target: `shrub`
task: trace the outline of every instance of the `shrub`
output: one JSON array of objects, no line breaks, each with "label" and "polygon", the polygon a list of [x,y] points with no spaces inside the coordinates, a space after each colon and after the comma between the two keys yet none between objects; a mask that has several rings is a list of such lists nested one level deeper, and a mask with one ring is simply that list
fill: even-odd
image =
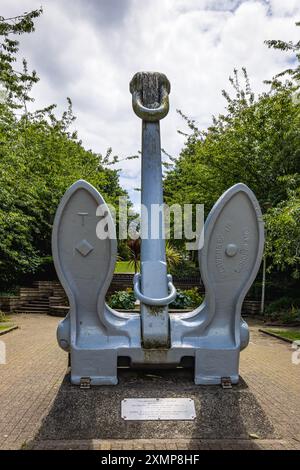
[{"label": "shrub", "polygon": [[5,313],[0,310],[0,323],[3,322],[7,322],[9,319],[6,315]]},{"label": "shrub", "polygon": [[266,307],[265,312],[267,319],[273,321],[279,321],[287,324],[292,323],[296,323],[300,322],[300,299],[295,299],[288,297],[283,297],[272,302]]},{"label": "shrub", "polygon": [[289,310],[294,306],[296,306],[296,307],[300,306],[300,299],[298,299],[287,297],[282,297],[270,303],[265,309],[265,313],[268,315],[275,313],[283,312]]},{"label": "shrub", "polygon": [[18,295],[17,289],[15,290],[0,292],[0,297],[13,297]]},{"label": "shrub", "polygon": [[180,309],[182,309],[193,306],[192,305],[192,301],[189,295],[187,295],[184,291],[178,290],[177,291],[177,295],[175,299],[170,305],[171,308]]},{"label": "shrub", "polygon": [[185,261],[187,260],[180,262],[180,264],[176,266],[170,267],[170,272],[173,276],[178,278],[179,279],[183,279],[189,277],[199,277],[199,268],[194,265],[195,264],[190,261]]},{"label": "shrub", "polygon": [[291,309],[286,312],[283,313],[281,319],[283,322],[288,324],[291,323],[296,323],[300,322],[300,308],[294,307],[292,305]]},{"label": "shrub", "polygon": [[171,308],[180,309],[182,309],[190,307],[197,307],[202,303],[203,299],[203,295],[200,294],[198,288],[191,288],[193,289],[186,290],[182,290],[178,289],[177,291],[177,295],[175,299],[170,305]]},{"label": "shrub", "polygon": [[118,308],[127,310],[131,310],[134,309],[136,299],[134,294],[132,290],[130,289],[125,290],[127,291],[118,291],[111,295],[107,301],[108,305],[112,308]]},{"label": "shrub", "polygon": [[191,306],[194,307],[198,307],[203,301],[204,297],[201,293],[200,295],[199,288],[195,287],[187,290],[182,291],[190,298],[191,302]]}]

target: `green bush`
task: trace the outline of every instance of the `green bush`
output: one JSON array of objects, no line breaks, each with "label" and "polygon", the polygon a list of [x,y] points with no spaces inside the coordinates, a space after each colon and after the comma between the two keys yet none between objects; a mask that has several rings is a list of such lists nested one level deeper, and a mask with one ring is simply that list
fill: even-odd
[{"label": "green bush", "polygon": [[170,305],[171,308],[179,309],[183,309],[191,306],[192,304],[192,302],[189,296],[187,295],[182,291],[178,290],[177,293],[177,295],[175,299]]},{"label": "green bush", "polygon": [[273,321],[279,321],[287,324],[300,322],[300,299],[287,297],[283,297],[272,302],[266,307],[265,312],[267,319]]},{"label": "green bush", "polygon": [[0,310],[0,323],[9,321],[9,319],[6,315],[5,313]]},{"label": "green bush", "polygon": [[183,279],[189,277],[199,277],[199,268],[195,266],[195,264],[190,261],[182,261],[179,265],[171,267],[170,269],[170,273],[175,277],[179,279]]},{"label": "green bush", "polygon": [[13,290],[9,291],[6,291],[0,292],[0,297],[13,297],[18,295],[18,294],[17,290]]},{"label": "green bush", "polygon": [[279,322],[283,324],[289,324],[300,323],[300,308],[298,307],[291,307],[290,309],[283,311],[279,311],[273,312],[267,315],[267,320]]},{"label": "green bush", "polygon": [[199,289],[196,287],[186,290],[182,291],[190,298],[191,302],[191,306],[193,307],[196,307],[200,305],[203,301],[204,297],[201,293],[200,295]]},{"label": "green bush", "polygon": [[284,312],[290,310],[293,306],[298,307],[300,307],[300,299],[288,297],[282,297],[270,303],[265,309],[265,314],[270,315],[276,313]]},{"label": "green bush", "polygon": [[128,289],[129,290],[123,291],[118,291],[111,295],[109,298],[107,302],[110,307],[113,308],[117,309],[117,308],[121,309],[130,310],[134,309],[136,299],[134,294],[133,291]]},{"label": "green bush", "polygon": [[300,322],[300,308],[292,306],[291,309],[286,312],[283,313],[281,319],[283,322],[288,324],[291,323],[296,323]]},{"label": "green bush", "polygon": [[175,299],[170,305],[171,308],[178,309],[183,309],[191,307],[193,308],[197,307],[202,303],[203,299],[203,295],[200,294],[198,288],[191,288],[193,289],[183,290],[178,289],[177,291],[177,295]]},{"label": "green bush", "polygon": [[[171,308],[178,309],[193,308],[199,306],[203,300],[203,296],[199,292],[198,288],[194,288],[187,290],[177,290],[177,297],[170,305]],[[107,304],[112,308],[118,309],[133,310],[135,306],[136,297],[131,289],[127,289],[126,291],[118,291],[111,295],[108,299]]]}]

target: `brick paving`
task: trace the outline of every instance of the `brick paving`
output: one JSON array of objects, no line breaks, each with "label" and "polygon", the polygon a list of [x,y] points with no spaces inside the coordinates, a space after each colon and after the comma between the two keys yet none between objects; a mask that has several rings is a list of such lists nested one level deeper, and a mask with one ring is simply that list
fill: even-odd
[{"label": "brick paving", "polygon": [[0,449],[16,449],[26,446],[26,442],[34,437],[43,417],[49,410],[66,370],[66,354],[57,347],[55,335],[57,318],[44,315],[16,315],[14,319],[20,328],[0,337],[6,343],[7,364],[0,366],[0,404]]},{"label": "brick paving", "polygon": [[291,442],[284,440],[248,440],[244,439],[228,440],[222,440],[180,439],[175,441],[174,439],[154,439],[148,440],[144,439],[128,440],[82,440],[62,441],[44,440],[33,448],[40,450],[131,450],[166,450],[170,451],[175,450],[262,450],[296,450],[300,448],[298,442]]},{"label": "brick paving", "polygon": [[[206,439],[147,439],[63,440],[41,440],[33,444],[33,449],[72,449],[125,450],[129,449],[158,450],[253,449],[300,449],[300,365],[292,365],[291,356],[292,352],[291,345],[258,332],[259,324],[252,324],[251,329],[251,341],[249,346],[241,355],[241,375],[275,428],[279,439],[224,439],[220,440]],[[58,348],[55,335],[58,318],[42,315],[19,315],[14,318],[20,328],[0,337],[5,343],[7,351],[7,364],[0,366],[0,449],[11,449],[30,448],[45,416],[49,413],[66,372],[67,364],[67,355]]]}]

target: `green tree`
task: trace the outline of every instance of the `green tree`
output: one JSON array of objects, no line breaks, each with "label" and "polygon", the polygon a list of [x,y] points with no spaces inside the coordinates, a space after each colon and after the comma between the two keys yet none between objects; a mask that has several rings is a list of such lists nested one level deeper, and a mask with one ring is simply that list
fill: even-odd
[{"label": "green tree", "polygon": [[[223,90],[227,105],[225,113],[214,118],[211,126],[204,130],[199,130],[194,122],[181,113],[191,131],[177,160],[173,161],[166,175],[164,183],[166,203],[171,204],[182,202],[195,204],[204,202],[206,215],[221,194],[229,187],[238,182],[246,183],[255,193],[262,207],[266,220],[268,239],[267,249],[269,270],[287,269],[290,274],[297,277],[299,270],[299,225],[297,229],[299,204],[300,160],[300,140],[299,83],[299,64],[295,68],[278,75],[270,82],[270,90],[255,97],[251,89],[246,70],[242,68],[242,84],[237,70],[230,79],[234,92],[233,96]],[[299,62],[299,42],[294,45],[277,41],[268,41],[269,46],[294,51]],[[290,242],[284,245],[284,237],[289,237]],[[282,80],[285,74],[289,76],[288,80]],[[281,223],[281,230],[275,233]]]},{"label": "green tree", "polygon": [[28,73],[27,62],[23,58],[23,70],[21,71],[15,68],[16,62],[16,55],[19,49],[19,42],[16,37],[25,33],[32,33],[35,29],[34,20],[42,14],[42,8],[40,8],[16,17],[6,18],[0,16],[0,35],[1,39],[0,48],[0,82],[7,93],[7,103],[13,108],[23,108],[26,113],[27,107],[27,102],[32,100],[29,95],[32,86],[39,80],[35,71]]},{"label": "green tree", "polygon": [[24,63],[25,69],[20,73],[13,68],[19,43],[9,36],[13,35],[32,32],[34,28],[34,21],[41,13],[41,9],[12,19],[0,18],[0,31],[2,39],[0,46],[0,79],[5,92],[0,103],[0,282],[2,287],[23,281],[26,276],[40,273],[51,266],[51,229],[57,205],[67,188],[78,179],[86,179],[100,191],[108,203],[117,206],[118,197],[127,193],[120,187],[118,171],[111,168],[109,164],[117,160],[110,148],[104,156],[85,149],[75,133],[71,128],[75,119],[70,98],[66,110],[59,119],[55,114],[55,104],[43,109],[29,112],[26,105],[32,99],[30,95],[31,86],[38,80],[36,73],[28,73],[26,61]]},{"label": "green tree", "polygon": [[290,191],[287,199],[281,202],[275,207],[270,209],[266,215],[267,234],[266,247],[266,253],[271,263],[271,268],[277,268],[283,271],[290,271],[293,277],[297,279],[300,277],[300,273],[299,269],[300,265],[300,190],[299,189]]}]

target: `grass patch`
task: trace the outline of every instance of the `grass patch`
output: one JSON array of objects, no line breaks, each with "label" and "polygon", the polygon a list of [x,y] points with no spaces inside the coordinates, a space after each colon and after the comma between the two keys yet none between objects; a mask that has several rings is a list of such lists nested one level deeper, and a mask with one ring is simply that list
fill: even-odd
[{"label": "grass patch", "polygon": [[300,340],[300,330],[280,330],[270,329],[266,329],[267,332],[275,334],[282,337],[293,341]]},{"label": "grass patch", "polygon": [[115,272],[116,273],[134,273],[134,266],[128,261],[119,261],[116,263]]},{"label": "grass patch", "polygon": [[7,316],[4,312],[0,311],[0,332],[2,332],[16,325],[12,322],[10,317]]},{"label": "grass patch", "polygon": [[3,331],[10,328],[14,326],[14,325],[12,322],[11,324],[7,324],[3,325],[0,324],[0,331]]}]

